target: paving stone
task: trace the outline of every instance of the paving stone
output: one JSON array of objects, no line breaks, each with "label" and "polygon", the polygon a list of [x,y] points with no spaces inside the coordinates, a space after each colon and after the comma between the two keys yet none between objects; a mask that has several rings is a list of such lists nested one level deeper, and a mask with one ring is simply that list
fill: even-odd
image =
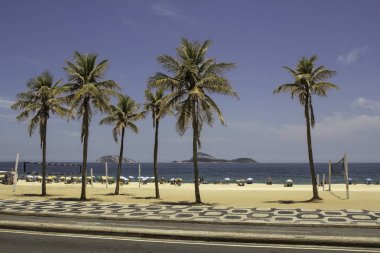
[{"label": "paving stone", "polygon": [[142,218],[152,220],[158,220],[169,219],[216,222],[220,222],[255,223],[264,223],[315,224],[343,224],[373,226],[380,226],[380,211],[370,211],[353,209],[339,210],[304,209],[270,208],[239,208],[216,206],[210,206],[204,205],[200,206],[180,205],[141,204],[99,203],[89,203],[74,201],[43,201],[33,200],[29,201],[19,200],[0,200],[0,212],[6,213],[41,214],[47,214],[63,216],[74,216],[111,217],[122,218],[126,217],[133,218]]}]

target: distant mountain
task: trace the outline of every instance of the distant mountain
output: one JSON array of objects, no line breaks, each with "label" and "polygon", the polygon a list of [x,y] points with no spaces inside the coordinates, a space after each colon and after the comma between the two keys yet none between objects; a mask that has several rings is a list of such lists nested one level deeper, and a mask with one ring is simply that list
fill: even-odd
[{"label": "distant mountain", "polygon": [[[113,163],[118,163],[119,159],[119,156],[115,155],[105,155],[107,156],[103,156],[96,160],[96,162],[102,163],[106,162]],[[131,159],[129,159],[125,157],[123,157],[123,163],[135,163],[137,162]]]},{"label": "distant mountain", "polygon": [[[250,158],[238,158],[231,160],[216,158],[211,155],[205,153],[199,152],[197,154],[198,162],[204,162],[223,163],[229,163],[227,162],[233,163],[231,162],[240,163],[256,163],[256,161]],[[181,161],[184,162],[193,162],[193,158],[190,158],[192,159]]]}]

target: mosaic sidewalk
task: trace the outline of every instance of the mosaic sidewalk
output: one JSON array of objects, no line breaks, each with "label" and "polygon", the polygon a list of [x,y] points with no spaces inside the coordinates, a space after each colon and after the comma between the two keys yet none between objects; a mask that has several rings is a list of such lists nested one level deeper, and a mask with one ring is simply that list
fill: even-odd
[{"label": "mosaic sidewalk", "polygon": [[268,224],[310,224],[333,225],[355,225],[380,227],[380,211],[352,210],[331,210],[309,209],[287,209],[265,208],[239,208],[201,205],[197,206],[185,205],[143,204],[102,203],[71,201],[44,201],[22,200],[0,200],[0,213],[13,214],[25,214],[34,215],[81,217],[120,219],[135,219],[179,221],[194,222],[232,223],[255,224],[263,223]]}]

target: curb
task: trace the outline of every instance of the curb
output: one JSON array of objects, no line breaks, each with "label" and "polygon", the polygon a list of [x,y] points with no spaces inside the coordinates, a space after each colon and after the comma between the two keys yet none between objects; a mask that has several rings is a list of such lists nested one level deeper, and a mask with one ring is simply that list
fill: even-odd
[{"label": "curb", "polygon": [[163,230],[140,228],[142,229],[130,228],[115,228],[95,226],[84,226],[60,224],[48,224],[32,222],[4,221],[0,221],[0,228],[4,229],[21,230],[47,232],[69,233],[80,234],[103,235],[121,236],[150,238],[205,241],[216,242],[254,243],[285,244],[336,246],[342,246],[376,248],[380,247],[380,237],[353,237],[331,236],[315,236],[285,235],[261,234],[230,232],[193,231],[173,230]]},{"label": "curb", "polygon": [[7,215],[30,216],[46,217],[67,218],[84,218],[88,219],[111,220],[134,221],[142,221],[159,222],[164,221],[176,223],[185,223],[208,224],[222,224],[231,225],[264,226],[270,226],[303,227],[315,227],[336,228],[352,228],[375,229],[380,229],[380,225],[375,224],[371,225],[367,224],[366,225],[360,224],[327,224],[322,223],[314,224],[300,223],[278,222],[279,223],[271,222],[265,222],[267,223],[253,221],[247,222],[221,221],[192,220],[177,220],[173,219],[151,218],[133,218],[127,217],[105,216],[83,214],[79,214],[73,215],[74,214],[56,213],[48,212],[40,213],[42,212],[24,211],[7,211],[1,210],[0,214]]}]

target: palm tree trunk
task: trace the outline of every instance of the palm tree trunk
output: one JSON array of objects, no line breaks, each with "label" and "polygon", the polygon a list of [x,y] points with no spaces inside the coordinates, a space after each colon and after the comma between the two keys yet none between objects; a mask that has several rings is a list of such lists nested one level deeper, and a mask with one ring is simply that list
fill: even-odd
[{"label": "palm tree trunk", "polygon": [[158,200],[160,197],[158,179],[158,170],[157,165],[158,147],[158,133],[159,123],[159,119],[155,119],[155,136],[154,153],[154,168],[155,186],[155,195]]},{"label": "palm tree trunk", "polygon": [[125,128],[122,129],[121,138],[120,150],[119,157],[119,161],[118,166],[117,177],[116,182],[115,195],[119,195],[120,183],[121,172],[121,168],[122,164],[123,156],[124,140]]},{"label": "palm tree trunk", "polygon": [[46,155],[46,147],[47,125],[47,118],[44,118],[43,122],[44,126],[43,125],[42,148],[42,187],[42,196],[46,196],[47,195],[46,186],[46,176],[47,172]]},{"label": "palm tree trunk", "polygon": [[88,108],[89,104],[85,103],[84,108],[84,113],[83,117],[82,126],[84,132],[83,141],[83,155],[82,174],[82,184],[81,195],[80,200],[86,200],[86,185],[87,175],[86,171],[87,167],[87,151],[88,147],[89,127],[89,121]]},{"label": "palm tree trunk", "polygon": [[305,107],[305,112],[307,131],[307,137],[308,151],[309,163],[311,175],[312,180],[313,194],[312,200],[320,199],[318,192],[316,177],[315,172],[313,158],[312,146],[311,133],[310,119],[309,104],[309,100],[307,97]]},{"label": "palm tree trunk", "polygon": [[195,193],[196,203],[202,203],[201,200],[199,188],[199,174],[197,157],[198,139],[199,134],[198,131],[198,125],[196,111],[196,102],[194,102],[193,111],[193,155],[194,171],[194,175]]}]

